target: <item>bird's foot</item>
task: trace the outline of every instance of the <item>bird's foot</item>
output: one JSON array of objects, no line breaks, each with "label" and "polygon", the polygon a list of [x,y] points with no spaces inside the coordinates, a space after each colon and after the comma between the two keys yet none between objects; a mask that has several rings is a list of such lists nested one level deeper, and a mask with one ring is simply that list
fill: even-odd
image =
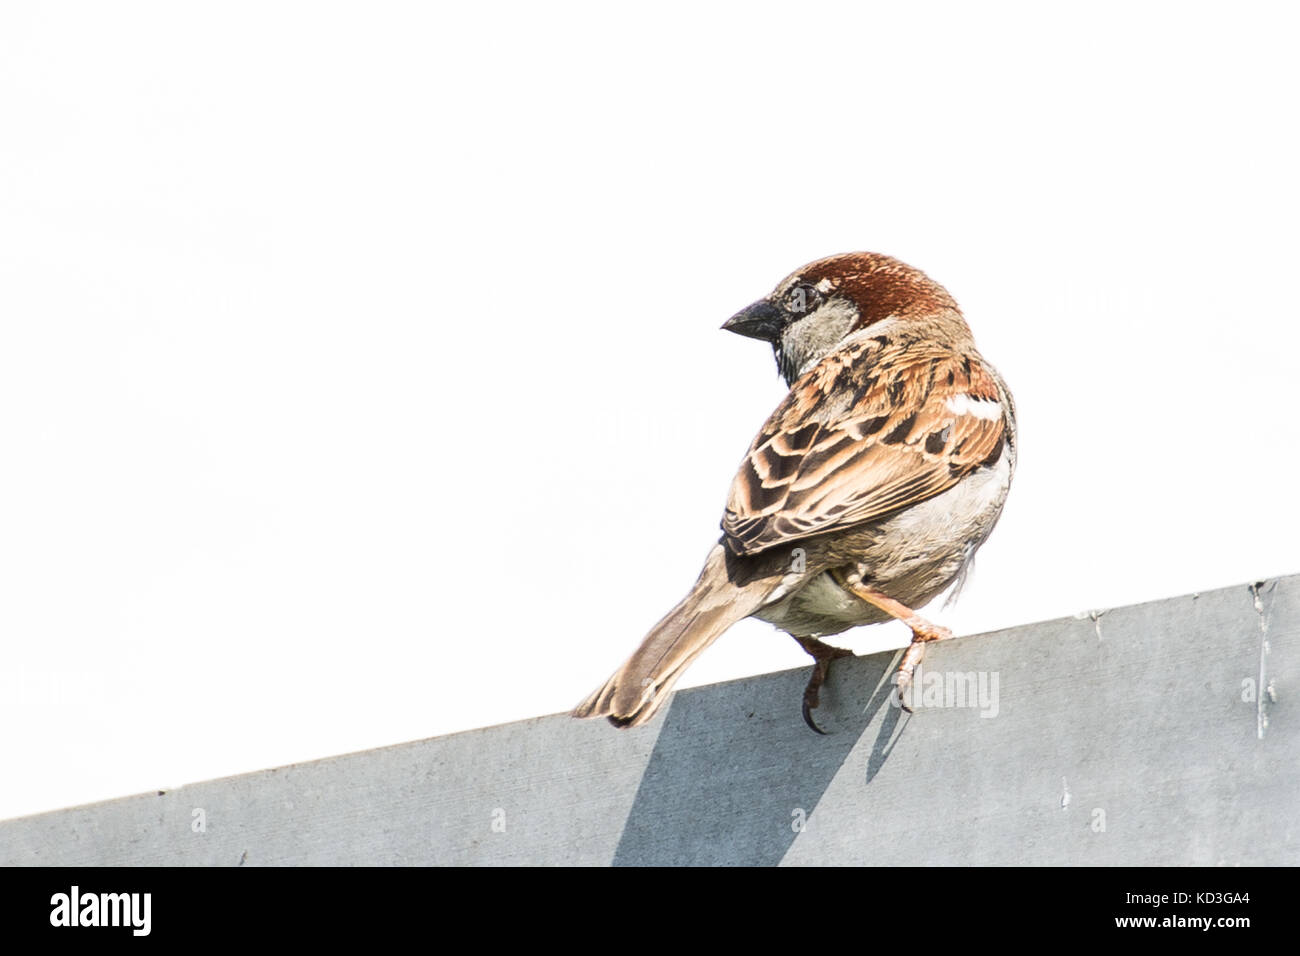
[{"label": "bird's foot", "polygon": [[912,709],[906,701],[905,695],[911,684],[914,672],[923,657],[926,643],[950,639],[954,636],[950,629],[932,623],[923,618],[908,606],[866,586],[860,582],[853,582],[845,578],[841,578],[842,585],[860,598],[904,623],[913,632],[913,640],[904,654],[897,673],[896,681],[899,704],[905,712],[912,713]]},{"label": "bird's foot", "polygon": [[915,669],[923,659],[927,643],[950,639],[955,635],[947,628],[935,625],[913,614],[904,621],[913,631],[913,640],[904,653],[897,672],[896,682],[899,705],[907,713],[913,713],[912,708],[907,702],[907,693],[911,686]]},{"label": "bird's foot", "polygon": [[812,674],[804,692],[802,706],[802,714],[807,726],[815,732],[822,735],[827,735],[813,720],[812,713],[819,705],[819,692],[828,675],[830,663],[835,659],[854,656],[852,651],[826,644],[813,638],[805,638],[795,637],[804,649],[815,661]]}]

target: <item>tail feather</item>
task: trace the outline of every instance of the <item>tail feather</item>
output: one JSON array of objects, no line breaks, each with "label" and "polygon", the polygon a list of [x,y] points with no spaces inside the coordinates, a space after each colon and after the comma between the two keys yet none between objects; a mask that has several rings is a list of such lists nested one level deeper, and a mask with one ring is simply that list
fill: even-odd
[{"label": "tail feather", "polygon": [[574,717],[587,718],[605,716],[617,727],[633,727],[645,723],[656,713],[675,683],[692,661],[733,624],[757,610],[778,582],[779,577],[736,584],[728,572],[728,554],[720,542],[710,553],[704,568],[691,592],[652,629],[629,659],[607,681],[572,712]]}]

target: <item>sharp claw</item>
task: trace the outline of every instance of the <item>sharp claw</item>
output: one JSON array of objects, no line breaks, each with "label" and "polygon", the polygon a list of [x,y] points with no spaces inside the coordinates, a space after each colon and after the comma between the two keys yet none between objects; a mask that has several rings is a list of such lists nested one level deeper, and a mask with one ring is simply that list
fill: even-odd
[{"label": "sharp claw", "polygon": [[828,735],[826,731],[822,730],[815,722],[812,717],[812,709],[805,699],[802,706],[802,710],[803,718],[807,726],[816,733],[824,736]]},{"label": "sharp claw", "polygon": [[896,681],[899,704],[902,710],[910,715],[914,713],[912,707],[907,703],[906,696],[912,685],[914,672],[924,656],[926,646],[925,642],[915,638],[905,651],[898,669]]},{"label": "sharp claw", "polygon": [[907,701],[906,695],[911,686],[910,674],[900,674],[896,683],[898,702],[901,710],[912,715],[913,711]]},{"label": "sharp claw", "polygon": [[812,711],[816,709],[820,702],[819,690],[827,679],[830,664],[833,660],[843,657],[854,657],[853,653],[848,649],[832,647],[812,638],[796,638],[806,651],[814,658],[813,672],[804,693],[802,708],[803,718],[808,727],[820,735],[829,735],[820,728],[812,718]]}]

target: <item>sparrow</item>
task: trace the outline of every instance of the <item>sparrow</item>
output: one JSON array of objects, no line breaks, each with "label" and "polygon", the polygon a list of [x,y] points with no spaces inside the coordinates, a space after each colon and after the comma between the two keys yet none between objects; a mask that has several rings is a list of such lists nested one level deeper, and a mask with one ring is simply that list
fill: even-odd
[{"label": "sparrow", "polygon": [[734,623],[751,615],[786,631],[814,658],[814,670],[803,695],[802,714],[810,729],[823,733],[812,718],[831,661],[853,653],[820,640],[856,626],[901,619],[913,633],[896,674],[900,702],[929,643],[952,638],[952,632],[923,618],[916,612],[955,583],[958,591],[974,556],[999,519],[1017,462],[1014,399],[998,372],[980,355],[960,309],[947,291],[920,271],[886,255],[860,252],[830,256],[808,264],[780,282],[772,293],[732,316],[721,328],[770,343],[789,392],[754,438],[733,481],[721,523],[722,532],[690,593],[657,624],[623,665],[572,712],[576,718],[604,717],[621,729],[649,721],[690,663]]}]

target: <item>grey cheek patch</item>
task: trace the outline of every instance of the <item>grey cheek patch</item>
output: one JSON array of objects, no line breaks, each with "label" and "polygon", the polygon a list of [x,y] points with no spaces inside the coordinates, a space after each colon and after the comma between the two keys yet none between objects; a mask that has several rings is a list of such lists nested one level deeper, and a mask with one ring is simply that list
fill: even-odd
[{"label": "grey cheek patch", "polygon": [[791,323],[781,336],[781,349],[786,361],[782,363],[783,367],[795,372],[797,377],[840,345],[857,318],[857,309],[845,300],[832,299],[813,311]]}]

